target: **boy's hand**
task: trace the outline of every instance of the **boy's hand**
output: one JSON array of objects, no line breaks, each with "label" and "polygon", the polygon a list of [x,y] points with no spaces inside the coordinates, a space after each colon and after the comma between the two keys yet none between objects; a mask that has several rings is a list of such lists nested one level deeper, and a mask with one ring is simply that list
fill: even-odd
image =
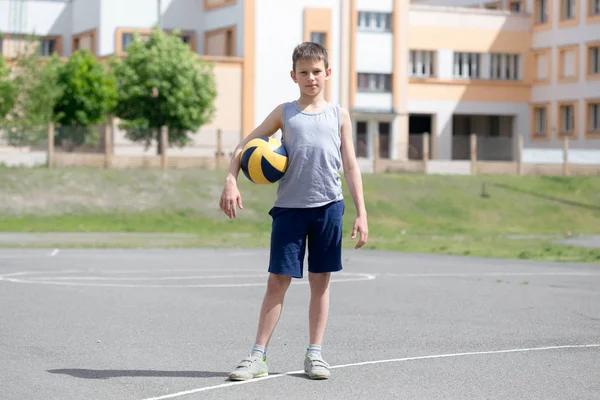
[{"label": "boy's hand", "polygon": [[368,226],[367,219],[366,215],[360,215],[356,217],[353,228],[351,238],[355,240],[357,232],[360,234],[359,239],[355,247],[357,249],[363,246],[367,242],[368,236]]},{"label": "boy's hand", "polygon": [[241,195],[238,189],[237,184],[233,181],[228,180],[225,184],[220,200],[220,207],[227,216],[231,219],[235,219],[237,215],[236,204],[241,209],[243,209]]}]

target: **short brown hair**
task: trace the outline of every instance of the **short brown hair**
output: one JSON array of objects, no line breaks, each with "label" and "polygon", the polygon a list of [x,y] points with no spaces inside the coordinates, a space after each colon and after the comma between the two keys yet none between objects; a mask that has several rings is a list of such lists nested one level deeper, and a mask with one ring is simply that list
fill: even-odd
[{"label": "short brown hair", "polygon": [[328,67],[328,53],[326,49],[318,43],[312,42],[305,42],[295,47],[292,57],[293,65],[293,69],[295,72],[296,62],[300,60],[323,60],[326,70]]}]

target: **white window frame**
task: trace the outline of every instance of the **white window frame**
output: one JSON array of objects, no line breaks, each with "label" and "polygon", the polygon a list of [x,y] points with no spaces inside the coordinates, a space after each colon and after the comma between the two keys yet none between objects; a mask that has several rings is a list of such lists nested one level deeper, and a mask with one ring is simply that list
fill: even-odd
[{"label": "white window frame", "polygon": [[[357,80],[358,81],[357,90],[358,92],[367,93],[390,93],[392,90],[392,74],[376,73],[372,73],[362,72],[358,73]],[[361,85],[361,81],[365,81],[366,85]]]},{"label": "white window frame", "polygon": [[576,17],[576,1],[578,0],[561,0],[562,13],[561,13],[563,21],[564,20],[568,20],[575,19]]},{"label": "white window frame", "polygon": [[426,50],[410,50],[409,55],[409,76],[414,77],[418,77],[422,78],[431,77],[435,76],[435,52]]},{"label": "white window frame", "polygon": [[55,39],[40,39],[39,41],[40,49],[39,47],[40,55],[43,56],[51,56],[57,49],[57,40]]},{"label": "white window frame", "polygon": [[595,134],[600,134],[600,103],[589,103],[588,106],[588,132]]},{"label": "white window frame", "polygon": [[560,133],[563,135],[570,135],[574,134],[575,124],[575,110],[573,104],[566,104],[560,106],[561,120],[561,127]]},{"label": "white window frame", "polygon": [[453,64],[454,68],[453,75],[455,79],[480,79],[481,75],[481,62],[482,56],[480,53],[460,52],[454,52]]},{"label": "white window frame", "polygon": [[600,74],[600,46],[589,47],[589,57],[590,67],[589,65],[590,70],[590,74],[594,75],[596,74]]},{"label": "white window frame", "polygon": [[535,117],[535,135],[547,135],[547,117],[548,107],[537,107],[534,109]]},{"label": "white window frame", "polygon": [[548,0],[535,0],[535,9],[536,13],[535,18],[536,24],[545,24],[549,22],[548,5]]},{"label": "white window frame", "polygon": [[391,13],[380,12],[366,11],[358,11],[358,16],[357,27],[359,31],[372,32],[392,32],[392,18]]},{"label": "white window frame", "polygon": [[589,0],[590,2],[590,11],[591,15],[589,16],[600,16],[600,0]]},{"label": "white window frame", "polygon": [[490,59],[490,79],[495,80],[520,80],[521,72],[520,73],[521,65],[521,58],[519,54],[492,53]]}]

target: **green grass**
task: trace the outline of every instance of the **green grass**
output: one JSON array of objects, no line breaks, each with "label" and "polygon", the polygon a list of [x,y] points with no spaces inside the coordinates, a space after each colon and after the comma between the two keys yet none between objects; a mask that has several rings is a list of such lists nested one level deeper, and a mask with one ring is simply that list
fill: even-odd
[{"label": "green grass", "polygon": [[[400,251],[527,259],[600,262],[600,250],[558,245],[548,238],[510,240],[506,235],[564,235],[568,230],[576,234],[600,234],[600,177],[429,176],[405,174],[368,175],[363,176],[370,231],[368,248]],[[240,174],[240,184],[244,207],[237,220],[231,221],[217,207],[225,173],[212,171],[167,170],[0,169],[0,232],[132,232],[187,233],[191,237],[171,246],[193,246],[268,247],[271,218],[267,214],[275,197],[276,186],[252,185]],[[344,183],[347,207],[345,217],[346,248],[355,244],[349,238],[355,211],[351,197]],[[141,244],[126,241],[116,244],[124,247]],[[116,245],[100,240],[95,246]]]}]

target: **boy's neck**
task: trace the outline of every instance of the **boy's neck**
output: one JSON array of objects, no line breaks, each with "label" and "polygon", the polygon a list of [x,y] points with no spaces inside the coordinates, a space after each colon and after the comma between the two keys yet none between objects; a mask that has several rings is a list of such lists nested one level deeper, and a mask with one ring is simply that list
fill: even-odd
[{"label": "boy's neck", "polygon": [[301,94],[297,101],[298,105],[304,107],[318,108],[322,107],[327,104],[323,94],[321,93],[314,96],[308,96]]}]

